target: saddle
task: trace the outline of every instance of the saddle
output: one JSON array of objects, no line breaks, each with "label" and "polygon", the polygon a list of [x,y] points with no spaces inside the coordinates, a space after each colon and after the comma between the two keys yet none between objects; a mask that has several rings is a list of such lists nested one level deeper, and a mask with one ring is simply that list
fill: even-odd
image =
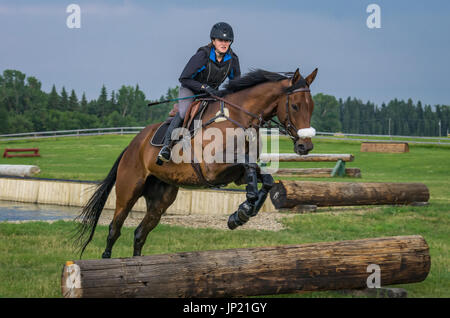
[{"label": "saddle", "polygon": [[[193,138],[198,130],[201,126],[201,124],[194,127],[195,120],[200,120],[200,124],[204,112],[208,104],[209,100],[196,100],[190,104],[186,113],[183,123],[181,127],[188,129],[190,132],[191,138]],[[151,144],[158,147],[163,146],[164,142],[164,138],[169,125],[173,118],[179,110],[178,109],[178,103],[174,104],[173,109],[169,112],[169,116],[157,129],[151,140]]]}]

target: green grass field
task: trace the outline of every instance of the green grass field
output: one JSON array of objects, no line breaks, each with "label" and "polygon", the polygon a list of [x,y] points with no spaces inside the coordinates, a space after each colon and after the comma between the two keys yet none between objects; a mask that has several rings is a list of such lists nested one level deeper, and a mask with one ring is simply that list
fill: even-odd
[{"label": "green grass field", "polygon": [[[299,215],[283,220],[287,228],[279,232],[248,230],[230,231],[210,229],[196,229],[165,225],[159,225],[149,236],[142,254],[170,253],[174,252],[306,243],[313,242],[357,239],[361,238],[418,234],[423,236],[429,244],[432,264],[430,273],[424,282],[395,286],[407,289],[409,297],[450,297],[450,231],[450,151],[449,147],[410,145],[410,153],[400,154],[360,153],[360,143],[348,141],[331,141],[315,140],[314,153],[350,153],[355,155],[355,162],[347,163],[347,167],[361,168],[362,178],[309,179],[314,180],[372,182],[423,182],[428,186],[431,195],[429,207],[388,207],[334,210],[321,209],[321,213]],[[78,258],[71,248],[70,236],[75,227],[75,222],[59,221],[51,224],[43,222],[20,224],[0,223],[0,297],[60,297],[60,275],[65,261]],[[100,180],[105,176],[122,150],[133,136],[98,136],[94,137],[54,138],[30,141],[4,142],[1,148],[40,147],[41,158],[22,158],[0,159],[0,164],[36,164],[42,169],[38,177],[83,180]],[[125,228],[113,251],[113,257],[127,257],[132,256],[133,228]],[[104,248],[107,231],[107,226],[98,226],[94,239],[86,251],[83,258],[99,258]],[[334,163],[285,163],[283,167],[332,167]],[[339,292],[320,292],[294,296],[297,297],[344,297]],[[292,143],[287,140],[280,140],[280,152],[292,152]]]}]

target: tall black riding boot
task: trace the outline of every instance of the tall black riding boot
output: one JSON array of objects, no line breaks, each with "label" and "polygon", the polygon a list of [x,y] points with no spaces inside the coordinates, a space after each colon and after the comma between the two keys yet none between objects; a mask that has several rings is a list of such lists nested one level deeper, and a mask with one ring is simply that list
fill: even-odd
[{"label": "tall black riding boot", "polygon": [[178,112],[172,120],[166,132],[164,140],[164,145],[160,151],[158,155],[158,159],[164,162],[168,162],[170,160],[171,154],[171,149],[170,145],[172,140],[171,139],[172,131],[176,128],[177,128],[182,124],[183,120],[180,116]]}]

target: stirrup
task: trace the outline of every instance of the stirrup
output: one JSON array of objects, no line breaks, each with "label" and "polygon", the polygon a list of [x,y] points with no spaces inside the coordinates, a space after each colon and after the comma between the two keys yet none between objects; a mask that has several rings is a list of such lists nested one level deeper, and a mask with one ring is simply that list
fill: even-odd
[{"label": "stirrup", "polygon": [[[171,157],[171,150],[169,146],[165,145],[160,151],[158,155],[158,159],[164,162],[169,162]],[[168,158],[163,155],[163,151],[166,149],[168,149],[168,153],[169,157]]]}]

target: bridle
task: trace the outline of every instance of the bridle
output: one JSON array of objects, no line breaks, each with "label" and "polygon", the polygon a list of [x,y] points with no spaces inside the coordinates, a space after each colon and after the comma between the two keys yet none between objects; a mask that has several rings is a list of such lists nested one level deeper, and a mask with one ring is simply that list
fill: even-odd
[{"label": "bridle", "polygon": [[[297,128],[292,122],[290,117],[289,106],[289,96],[295,93],[300,92],[310,92],[310,90],[308,86],[306,87],[301,87],[287,93],[286,96],[286,113],[284,123],[285,131],[289,137],[295,141],[300,138],[297,134],[298,129]],[[294,130],[295,134],[294,136],[291,132],[292,127]]]}]

